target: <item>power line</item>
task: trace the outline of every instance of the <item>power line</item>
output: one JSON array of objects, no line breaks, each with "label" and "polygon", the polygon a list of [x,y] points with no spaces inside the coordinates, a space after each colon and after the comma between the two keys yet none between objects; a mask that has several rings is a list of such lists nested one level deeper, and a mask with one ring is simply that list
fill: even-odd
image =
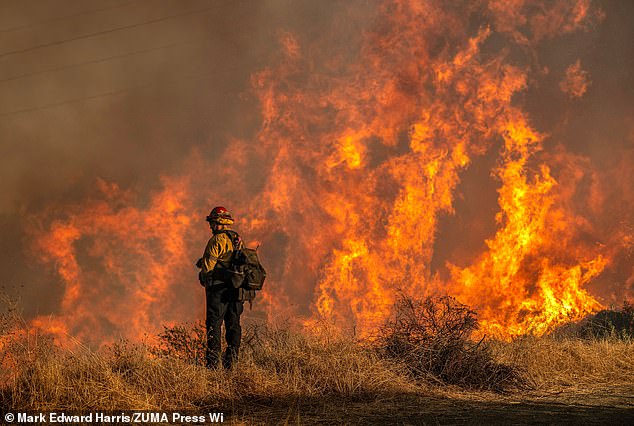
[{"label": "power line", "polygon": [[0,53],[0,58],[8,56],[27,52],[33,50],[58,45],[77,40],[91,38],[97,36],[114,32],[133,28],[151,24],[171,19],[205,12],[213,8],[206,8],[197,10],[155,19],[135,24],[123,26],[88,34],[73,38],[60,40],[42,44],[28,48],[11,51]]},{"label": "power line", "polygon": [[87,97],[72,99],[67,100],[55,103],[44,105],[39,107],[35,107],[12,111],[0,113],[0,117],[4,117],[17,114],[32,112],[56,107],[68,104],[84,101],[110,96],[127,92],[141,87],[134,87],[136,88],[124,89],[120,89],[113,91],[102,93]]},{"label": "power line", "polygon": [[3,79],[0,79],[0,83],[3,82],[11,81],[43,74],[54,73],[69,69],[80,67],[86,65],[94,64],[103,62],[107,62],[112,60],[154,51],[162,50],[184,45],[192,45],[204,39],[198,39],[198,40],[179,42],[166,45],[149,48],[125,53],[78,63],[29,73],[22,74]]},{"label": "power line", "polygon": [[29,24],[22,25],[3,29],[0,29],[0,33],[4,33],[17,31],[40,25],[63,20],[89,14],[96,13],[104,11],[112,10],[125,7],[136,2],[134,1],[129,1],[117,5],[104,8],[87,11],[80,12],[75,14],[62,16],[49,19]]},{"label": "power line", "polygon": [[[76,98],[66,100],[45,105],[0,113],[0,118],[2,118],[13,115],[38,111],[54,108],[69,104],[81,102],[117,95],[153,86],[159,84],[166,84],[162,81],[156,81],[158,82],[149,83],[101,93],[86,97]],[[191,80],[195,80],[216,75],[219,73],[217,72],[207,72],[209,73],[198,74],[190,77]],[[240,67],[234,67],[234,68],[225,70],[228,72]],[[175,80],[170,83],[175,83],[183,80]]]}]

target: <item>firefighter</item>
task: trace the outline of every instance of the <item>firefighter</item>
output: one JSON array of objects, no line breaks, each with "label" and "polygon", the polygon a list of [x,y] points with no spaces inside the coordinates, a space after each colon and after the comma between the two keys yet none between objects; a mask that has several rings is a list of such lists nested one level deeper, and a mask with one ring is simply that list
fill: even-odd
[{"label": "firefighter", "polygon": [[232,216],[226,208],[219,206],[212,209],[210,213],[206,218],[213,233],[206,246],[203,256],[196,264],[201,270],[199,274],[199,282],[205,287],[206,297],[206,330],[207,334],[206,367],[211,368],[217,368],[220,362],[221,346],[221,327],[224,320],[227,346],[226,350],[222,357],[222,364],[224,368],[230,369],[237,361],[241,339],[241,332],[240,317],[244,309],[244,302],[240,301],[236,289],[228,282],[224,271],[228,267],[232,257],[233,251],[240,248],[233,245],[241,245],[239,236],[233,231],[227,230],[228,226],[234,223]]}]

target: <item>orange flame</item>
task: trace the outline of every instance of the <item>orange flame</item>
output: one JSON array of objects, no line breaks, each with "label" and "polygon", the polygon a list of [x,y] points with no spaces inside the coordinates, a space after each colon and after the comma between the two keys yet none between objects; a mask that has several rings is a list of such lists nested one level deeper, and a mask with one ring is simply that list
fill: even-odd
[{"label": "orange flame", "polygon": [[[531,126],[529,116],[514,99],[529,86],[531,67],[510,59],[507,45],[531,49],[540,41],[589,27],[599,15],[588,1],[489,1],[484,9],[472,6],[454,8],[441,1],[390,0],[378,7],[366,32],[350,34],[355,25],[337,27],[345,41],[327,49],[296,34],[281,32],[280,62],[253,75],[251,83],[262,109],[262,126],[254,143],[234,139],[213,169],[194,154],[184,177],[164,179],[162,188],[145,206],[117,188],[106,188],[106,201],[93,201],[68,212],[65,219],[42,225],[36,246],[55,267],[65,286],[59,314],[69,333],[85,336],[118,333],[136,337],[168,320],[190,320],[201,314],[202,299],[192,288],[196,275],[191,266],[205,242],[198,225],[210,203],[236,207],[237,229],[259,244],[271,277],[256,309],[271,316],[292,315],[306,319],[324,317],[353,326],[365,335],[389,315],[397,291],[419,296],[448,292],[479,311],[484,332],[506,337],[527,333],[544,334],[563,322],[578,319],[602,306],[584,287],[608,266],[610,252],[577,239],[578,222],[543,151],[546,137]],[[497,232],[485,241],[485,249],[464,266],[448,263],[446,276],[431,267],[441,217],[454,214],[454,203],[463,174],[477,157],[499,155]],[[483,23],[472,36],[467,30],[475,14]],[[213,190],[196,183],[214,181]],[[121,196],[127,201],[123,207],[117,204]]]},{"label": "orange flame", "polygon": [[68,333],[86,338],[100,339],[104,336],[112,336],[113,332],[122,336],[142,337],[150,324],[160,326],[158,319],[169,320],[165,313],[170,311],[169,295],[178,289],[173,287],[176,279],[190,260],[185,257],[186,233],[191,221],[184,199],[183,180],[165,180],[165,190],[152,198],[146,210],[122,206],[131,201],[116,186],[100,187],[108,201],[95,201],[69,214],[65,222],[54,222],[47,233],[42,234],[36,241],[36,251],[45,255],[44,259],[54,264],[65,285],[58,319],[49,319],[42,316],[32,322],[60,335]]}]

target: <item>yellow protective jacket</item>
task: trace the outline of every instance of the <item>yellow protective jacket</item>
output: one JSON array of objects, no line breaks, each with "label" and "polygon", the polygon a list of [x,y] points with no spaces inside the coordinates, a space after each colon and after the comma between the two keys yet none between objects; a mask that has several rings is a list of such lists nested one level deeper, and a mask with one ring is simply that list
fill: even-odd
[{"label": "yellow protective jacket", "polygon": [[207,275],[212,273],[217,263],[224,265],[228,265],[229,262],[234,249],[233,244],[229,236],[225,232],[221,232],[212,235],[207,244],[202,259],[201,267],[203,275]]}]

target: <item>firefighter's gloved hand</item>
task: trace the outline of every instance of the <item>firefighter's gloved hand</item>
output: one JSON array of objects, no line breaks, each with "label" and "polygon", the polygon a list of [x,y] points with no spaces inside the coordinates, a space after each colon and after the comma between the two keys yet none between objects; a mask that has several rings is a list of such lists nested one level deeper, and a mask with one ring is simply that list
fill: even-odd
[{"label": "firefighter's gloved hand", "polygon": [[205,276],[205,275],[201,270],[198,275],[200,285],[203,287],[205,287],[206,286],[205,281],[206,283]]},{"label": "firefighter's gloved hand", "polygon": [[196,267],[201,268],[202,268],[203,262],[203,258],[199,258],[195,265]]}]

